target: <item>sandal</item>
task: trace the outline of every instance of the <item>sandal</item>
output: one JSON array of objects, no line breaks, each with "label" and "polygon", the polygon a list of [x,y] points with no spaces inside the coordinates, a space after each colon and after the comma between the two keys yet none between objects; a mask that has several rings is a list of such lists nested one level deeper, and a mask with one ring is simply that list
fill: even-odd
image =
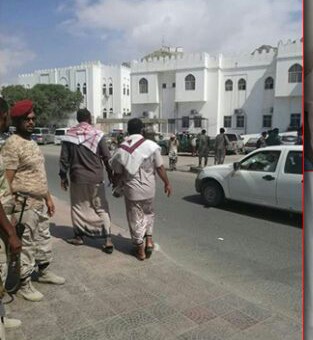
[{"label": "sandal", "polygon": [[113,252],[114,247],[112,242],[111,237],[109,234],[105,239],[105,241],[102,247],[102,251],[108,254],[112,254]]},{"label": "sandal", "polygon": [[137,249],[136,256],[138,260],[143,261],[146,257],[144,245],[143,243],[139,245],[138,244]]},{"label": "sandal", "polygon": [[112,254],[114,249],[114,246],[112,245],[105,245],[105,243],[102,247],[102,251],[108,254]]},{"label": "sandal", "polygon": [[145,249],[146,257],[149,258],[151,256],[154,249],[154,242],[152,240],[152,236],[147,236],[146,239],[146,245]]},{"label": "sandal", "polygon": [[83,239],[79,237],[73,237],[75,238],[67,239],[66,240],[67,243],[77,246],[85,244],[84,243]]}]

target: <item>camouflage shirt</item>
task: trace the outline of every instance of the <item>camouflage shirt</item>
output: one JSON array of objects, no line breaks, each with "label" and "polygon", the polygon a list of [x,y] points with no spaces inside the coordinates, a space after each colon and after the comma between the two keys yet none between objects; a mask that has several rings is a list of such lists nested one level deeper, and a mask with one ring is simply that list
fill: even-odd
[{"label": "camouflage shirt", "polygon": [[48,188],[47,179],[44,162],[44,157],[38,145],[34,141],[25,139],[16,134],[14,134],[7,139],[5,144],[2,149],[2,153],[6,169],[9,170],[15,170],[16,172],[11,185],[13,193],[20,191],[22,192],[26,192],[35,197],[42,198],[48,194]]},{"label": "camouflage shirt", "polygon": [[10,187],[6,177],[5,170],[5,168],[3,160],[2,155],[0,155],[0,201],[7,215],[11,214],[13,210],[14,204],[14,200],[10,190]]}]

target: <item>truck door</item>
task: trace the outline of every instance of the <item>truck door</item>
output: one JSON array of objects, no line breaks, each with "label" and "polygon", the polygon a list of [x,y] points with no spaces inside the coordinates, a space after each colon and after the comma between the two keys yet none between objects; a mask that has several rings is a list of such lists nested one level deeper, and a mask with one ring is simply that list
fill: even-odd
[{"label": "truck door", "polygon": [[279,175],[279,179],[277,187],[277,194],[278,206],[281,208],[300,212],[302,209],[302,183],[303,179],[302,174],[302,151],[291,150],[287,154],[285,161],[284,168],[283,166],[281,172]]},{"label": "truck door", "polygon": [[278,173],[278,167],[281,151],[277,150],[269,150],[263,149],[263,150],[246,157],[240,164],[240,169],[236,170],[229,178],[229,190],[231,199],[243,201],[250,203],[259,204],[267,206],[275,207],[277,206],[276,193],[276,189]]}]

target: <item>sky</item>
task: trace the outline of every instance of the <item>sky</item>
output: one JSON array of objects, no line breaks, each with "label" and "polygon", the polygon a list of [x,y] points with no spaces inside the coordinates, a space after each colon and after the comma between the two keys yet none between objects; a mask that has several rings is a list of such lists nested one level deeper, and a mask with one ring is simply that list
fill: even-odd
[{"label": "sky", "polygon": [[164,45],[183,48],[186,53],[206,52],[211,55],[241,53],[250,53],[256,48],[264,44],[276,46],[280,40],[284,41],[302,38],[302,0],[296,0],[0,0],[0,84],[16,84],[18,74],[29,73],[39,69],[46,69],[76,65],[89,61],[99,60],[105,64],[119,64],[141,58]]}]

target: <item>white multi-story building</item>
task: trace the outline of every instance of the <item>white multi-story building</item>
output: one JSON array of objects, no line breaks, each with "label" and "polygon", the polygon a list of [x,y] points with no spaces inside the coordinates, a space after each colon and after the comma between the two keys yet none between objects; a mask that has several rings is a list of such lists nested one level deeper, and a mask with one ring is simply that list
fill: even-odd
[{"label": "white multi-story building", "polygon": [[167,123],[160,128],[164,131],[173,132],[185,130],[198,132],[202,129],[207,129],[209,135],[213,136],[218,132],[220,127],[243,134],[256,133],[276,127],[283,131],[302,125],[302,39],[285,43],[279,42],[277,47],[264,45],[247,55],[225,56],[221,54],[217,57],[211,56],[206,53],[184,55],[182,51],[164,47],[156,53],[157,57],[152,55],[131,63],[132,116],[145,116],[150,118],[165,119]]},{"label": "white multi-story building", "polygon": [[283,131],[300,126],[302,122],[302,39],[294,41],[279,42],[277,47],[263,45],[252,53],[232,56],[211,56],[206,53],[192,54],[184,54],[181,48],[164,47],[138,61],[134,61],[129,65],[114,66],[104,65],[98,61],[69,67],[44,70],[38,70],[30,74],[19,75],[19,83],[29,88],[37,84],[62,84],[72,90],[80,90],[84,96],[83,106],[87,107],[94,116],[94,121],[105,118],[114,127],[123,127],[122,118],[139,117],[151,118],[149,121],[158,123],[158,129],[164,132],[175,132],[185,130],[196,132],[206,129],[211,137],[218,133],[220,127],[242,134],[256,133],[276,127]]},{"label": "white multi-story building", "polygon": [[119,119],[130,114],[131,107],[130,100],[130,68],[124,65],[120,66],[103,65],[100,61],[83,64],[76,66],[43,70],[37,70],[30,74],[25,74],[19,75],[19,83],[27,88],[30,88],[37,84],[61,84],[73,91],[78,90],[83,94],[84,100],[81,106],[90,110],[93,115],[95,121],[99,118],[104,118]]}]

